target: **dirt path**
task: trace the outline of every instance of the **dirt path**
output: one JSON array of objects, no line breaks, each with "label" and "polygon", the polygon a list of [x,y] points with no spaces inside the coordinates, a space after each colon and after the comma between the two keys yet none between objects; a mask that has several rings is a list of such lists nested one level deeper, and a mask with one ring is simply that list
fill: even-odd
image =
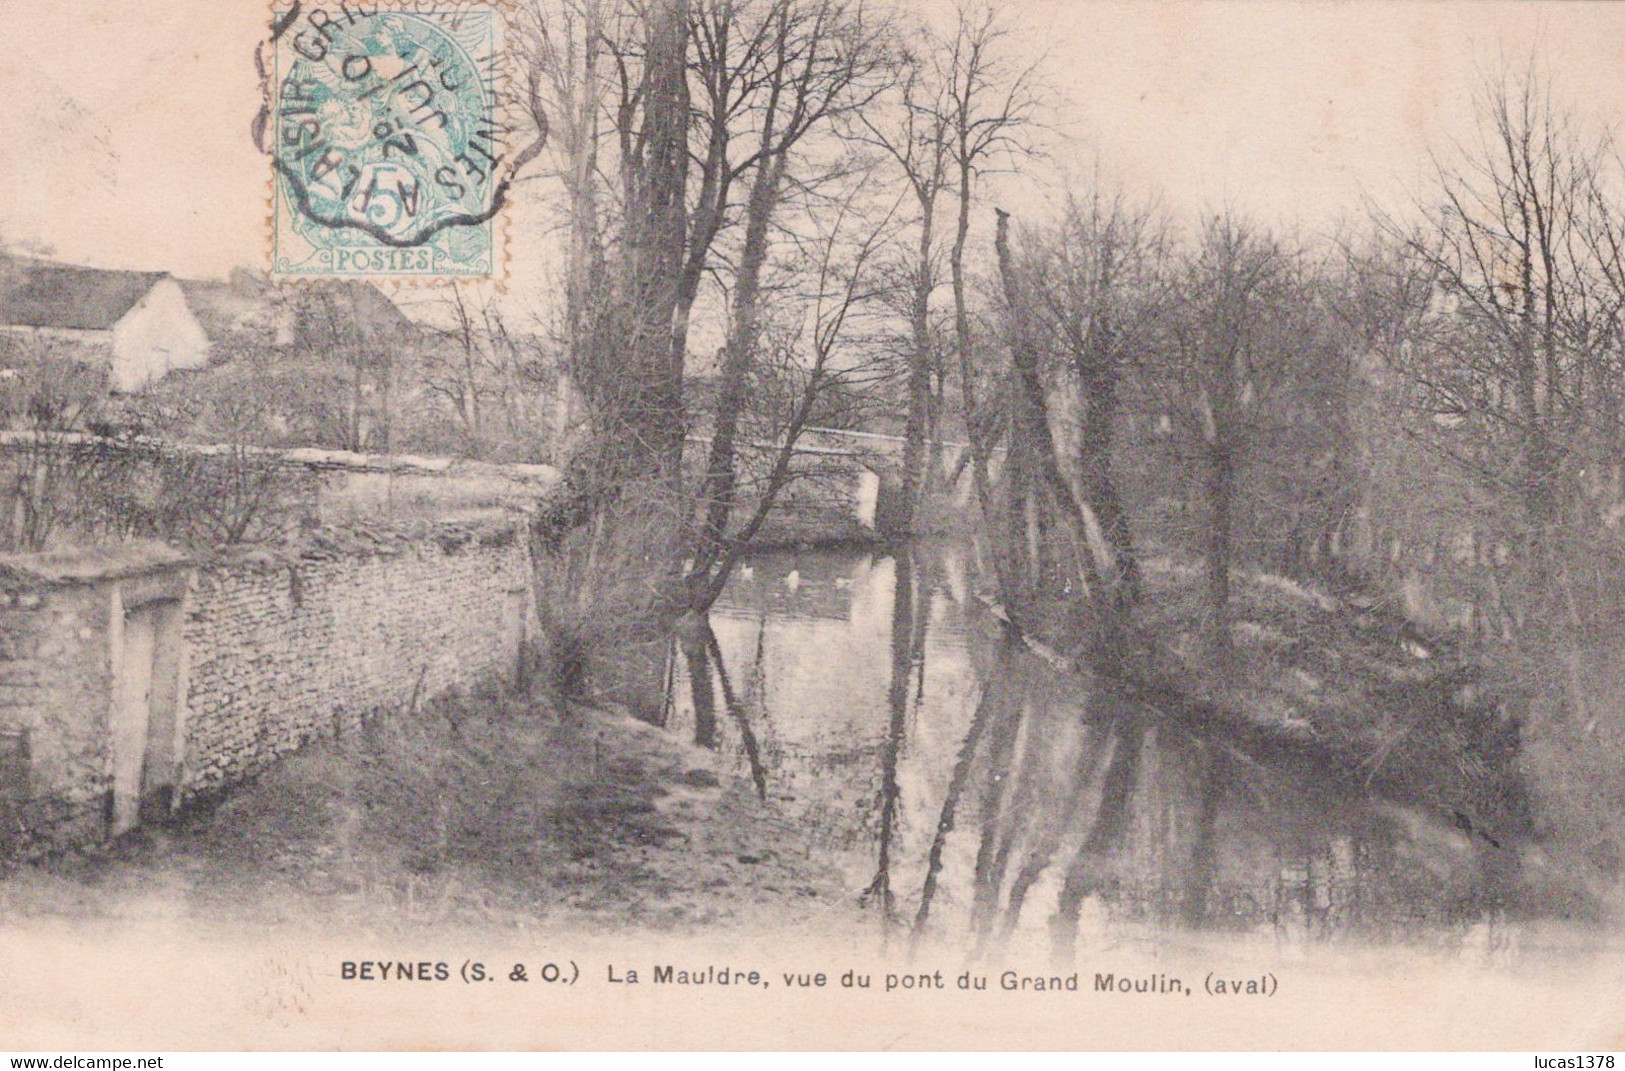
[{"label": "dirt path", "polygon": [[758,800],[749,783],[720,772],[715,756],[620,714],[581,710],[558,718],[509,697],[440,702],[348,740],[313,745],[220,804],[161,829],[139,831],[105,852],[77,853],[21,869],[0,882],[0,918],[59,916],[118,918],[162,917],[260,925],[360,927],[375,932],[442,924],[608,930],[626,926],[678,932],[729,926],[796,925],[848,910],[855,897],[834,882],[833,869],[806,855],[772,805]]}]

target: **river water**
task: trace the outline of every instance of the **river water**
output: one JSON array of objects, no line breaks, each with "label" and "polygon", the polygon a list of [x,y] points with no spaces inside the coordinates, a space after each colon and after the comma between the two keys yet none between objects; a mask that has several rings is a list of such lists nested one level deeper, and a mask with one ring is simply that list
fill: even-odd
[{"label": "river water", "polygon": [[1153,945],[1173,935],[1250,936],[1281,946],[1333,941],[1415,943],[1494,957],[1512,955],[1539,921],[1514,896],[1519,860],[1438,817],[1382,799],[1300,755],[1249,752],[1223,736],[1169,723],[1011,641],[973,593],[968,557],[952,547],[924,546],[900,557],[849,551],[772,552],[747,559],[712,613],[710,637],[671,650],[666,689],[665,727],[713,750],[789,816],[805,849],[832,860],[852,898],[887,940],[927,934],[990,956],[1041,945],[1062,958],[1086,944]]}]

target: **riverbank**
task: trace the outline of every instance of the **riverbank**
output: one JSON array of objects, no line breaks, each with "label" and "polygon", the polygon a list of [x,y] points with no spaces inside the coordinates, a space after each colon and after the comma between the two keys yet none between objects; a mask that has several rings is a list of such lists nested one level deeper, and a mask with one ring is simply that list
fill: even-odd
[{"label": "riverbank", "polygon": [[559,707],[495,693],[445,699],[380,723],[353,737],[313,745],[218,803],[160,827],[141,829],[102,851],[68,853],[15,870],[0,881],[0,917],[106,919],[159,917],[258,927],[318,927],[386,934],[434,925],[524,929],[539,924],[573,932],[608,932],[630,927],[676,934],[765,924],[796,925],[852,900],[795,838],[775,807],[717,763],[716,756],[614,711]]},{"label": "riverbank", "polygon": [[[1471,645],[1458,636],[1426,633],[1393,606],[1365,592],[1328,590],[1280,575],[1245,569],[1232,575],[1228,650],[1215,654],[1208,626],[1202,564],[1161,553],[1144,561],[1143,598],[1117,630],[1088,644],[1060,629],[1054,649],[1028,636],[1027,642],[1063,668],[1108,682],[1121,698],[1194,731],[1259,755],[1298,756],[1355,793],[1369,793],[1411,808],[1464,836],[1507,890],[1507,906],[1575,918],[1618,912],[1625,900],[1616,862],[1619,830],[1578,828],[1568,815],[1572,798],[1610,793],[1612,780],[1565,754],[1557,768],[1574,771],[1562,780],[1550,776],[1554,745],[1564,724],[1553,708],[1559,702],[1516,650]],[[1592,756],[1607,752],[1600,734],[1589,742]]]}]

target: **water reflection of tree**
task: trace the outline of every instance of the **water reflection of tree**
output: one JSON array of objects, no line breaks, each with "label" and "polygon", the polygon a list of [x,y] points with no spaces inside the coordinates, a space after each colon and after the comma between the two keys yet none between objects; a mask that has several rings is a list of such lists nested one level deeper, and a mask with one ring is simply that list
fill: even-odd
[{"label": "water reflection of tree", "polygon": [[1106,860],[1121,847],[1129,827],[1132,802],[1140,774],[1145,732],[1144,726],[1136,720],[1113,726],[1110,735],[1111,759],[1103,778],[1099,802],[1092,821],[1068,868],[1059,894],[1051,931],[1059,953],[1068,955],[1075,944],[1082,903],[1089,893],[1101,890]]},{"label": "water reflection of tree", "polygon": [[716,750],[719,743],[717,733],[716,700],[712,673],[711,650],[712,630],[708,617],[694,615],[680,621],[676,641],[686,666],[694,712],[694,744],[709,750]]},{"label": "water reflection of tree", "polygon": [[1000,942],[1007,940],[1017,927],[1030,890],[1049,868],[1066,837],[1082,823],[1088,812],[1089,793],[1087,789],[1098,778],[1105,759],[1114,752],[1101,726],[1085,725],[1085,735],[1077,754],[1070,781],[1074,789],[1057,809],[1053,820],[1045,824],[1039,835],[1033,839],[1009,889],[997,936]]},{"label": "water reflection of tree", "polygon": [[[1085,905],[1097,902],[1116,923],[1225,929],[1267,927],[1286,940],[1331,938],[1359,927],[1425,923],[1457,930],[1497,917],[1500,851],[1433,823],[1422,813],[1385,803],[1302,754],[1237,747],[1219,731],[1178,723],[1114,692],[1108,683],[1063,672],[1001,636],[942,804],[922,884],[914,938],[924,935],[943,886],[970,891],[969,936],[974,956],[1000,958],[1040,886],[1054,889],[1047,937],[1056,960],[1070,960],[1078,947]],[[976,807],[975,862],[957,876],[945,870],[957,812]]]},{"label": "water reflection of tree", "polygon": [[[928,853],[927,866],[913,928],[913,940],[916,946],[926,932],[943,865],[947,840],[953,829],[958,805],[974,770],[982,739],[989,727],[1008,714],[1011,695],[1007,687],[1007,676],[1001,672],[984,678],[983,691],[962,743],[943,800],[932,843]],[[1004,636],[999,644],[997,658],[1002,665],[1015,656],[1016,639],[1012,636]]]},{"label": "water reflection of tree", "polygon": [[676,643],[686,666],[695,716],[694,743],[711,751],[720,747],[717,689],[721,691],[722,709],[735,724],[757,794],[765,801],[767,794],[767,773],[760,747],[745,704],[735,689],[720,646],[708,616],[689,616],[683,620],[677,634]]},{"label": "water reflection of tree", "polygon": [[[926,932],[943,881],[945,856],[959,809],[975,805],[977,848],[970,880],[970,934],[976,956],[998,956],[1019,925],[1035,887],[1048,876],[1057,883],[1049,934],[1056,956],[1069,959],[1076,944],[1083,905],[1092,897],[1123,906],[1141,899],[1171,906],[1177,919],[1193,926],[1205,923],[1219,860],[1218,817],[1233,775],[1228,754],[1201,741],[1153,731],[1145,713],[1103,685],[1070,678],[1030,654],[1011,636],[994,640],[994,662],[944,796],[926,866],[915,923],[916,940]],[[1139,878],[1150,879],[1150,889],[1138,888]]]},{"label": "water reflection of tree", "polygon": [[1030,698],[1024,697],[992,726],[980,817],[981,837],[975,861],[972,924],[979,948],[985,940],[996,908],[1013,838],[1006,814],[1022,814],[1032,794],[1034,779],[1010,776],[1018,738],[1032,703]]},{"label": "water reflection of tree", "polygon": [[860,905],[878,904],[884,933],[889,933],[896,918],[895,897],[891,883],[894,845],[901,800],[898,770],[910,723],[911,697],[915,710],[925,697],[925,647],[935,588],[936,558],[908,547],[894,558],[894,585],[890,637],[891,658],[887,700],[888,726],[881,757],[880,816],[876,875],[860,897]]},{"label": "water reflection of tree", "polygon": [[[1013,630],[1003,629],[982,649],[982,694],[963,739],[937,816],[912,931],[916,944],[927,932],[944,875],[946,851],[962,805],[976,804],[977,849],[971,877],[971,929],[979,955],[995,940],[1001,944],[1016,928],[1029,892],[1057,858],[1079,845],[1068,870],[1058,914],[1077,920],[1069,895],[1080,905],[1097,867],[1120,844],[1129,819],[1142,730],[1138,720],[1119,715],[1097,696],[1094,709],[1085,708],[1083,687],[1055,688],[1055,667],[1037,663]],[[1090,788],[1102,781],[1097,800]]]},{"label": "water reflection of tree", "polygon": [[[886,940],[901,932],[912,944],[940,932],[980,958],[1002,959],[1027,914],[1044,913],[1026,932],[1047,935],[1057,958],[1071,958],[1084,933],[1083,918],[1100,914],[1111,926],[1272,928],[1286,940],[1328,936],[1360,926],[1426,918],[1429,925],[1481,918],[1486,864],[1422,858],[1430,834],[1401,831],[1368,791],[1316,759],[1314,750],[1239,739],[1223,726],[1203,725],[1055,656],[1042,657],[988,613],[972,618],[987,630],[972,638],[968,653],[980,688],[973,711],[955,707],[946,688],[927,696],[927,639],[955,645],[938,653],[950,663],[967,653],[954,638],[932,636],[932,603],[970,585],[945,583],[955,563],[929,547],[894,558],[885,617],[864,613],[862,640],[873,642],[872,628],[889,629],[884,714],[833,739],[798,740],[786,754],[777,742],[767,700],[770,657],[788,635],[769,630],[769,609],[727,654],[708,621],[695,619],[673,647],[673,679],[687,672],[696,743],[741,755],[763,799],[771,776],[789,792],[804,774],[806,836],[840,832],[838,851],[856,848],[864,870],[858,905],[875,911]],[[933,753],[932,737],[953,723],[952,753]],[[860,815],[850,816],[842,792],[856,789]],[[853,694],[860,710],[879,714],[869,696]],[[1452,877],[1426,872],[1437,865],[1456,868]]]},{"label": "water reflection of tree", "polygon": [[1203,785],[1183,899],[1183,919],[1189,925],[1196,925],[1208,918],[1209,894],[1217,874],[1218,862],[1216,827],[1226,785],[1230,784],[1236,772],[1231,769],[1232,760],[1228,751],[1220,747],[1209,746],[1203,749],[1204,769]]}]

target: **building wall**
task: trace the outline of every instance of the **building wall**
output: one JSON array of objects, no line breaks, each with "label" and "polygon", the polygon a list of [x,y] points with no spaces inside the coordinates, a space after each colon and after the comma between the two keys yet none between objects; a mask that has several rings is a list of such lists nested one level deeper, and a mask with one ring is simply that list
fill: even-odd
[{"label": "building wall", "polygon": [[9,748],[27,751],[26,783],[7,787],[24,789],[25,797],[0,800],[6,828],[0,830],[0,854],[29,853],[37,846],[94,840],[103,827],[106,796],[111,789],[106,716],[112,697],[108,664],[110,648],[111,590],[105,586],[73,586],[50,592],[13,591],[0,598],[0,731]]},{"label": "building wall", "polygon": [[111,378],[114,389],[124,392],[136,392],[144,389],[172,370],[202,367],[208,361],[209,339],[187,304],[184,292],[175,280],[166,278],[159,281],[113,328],[113,337]]}]

